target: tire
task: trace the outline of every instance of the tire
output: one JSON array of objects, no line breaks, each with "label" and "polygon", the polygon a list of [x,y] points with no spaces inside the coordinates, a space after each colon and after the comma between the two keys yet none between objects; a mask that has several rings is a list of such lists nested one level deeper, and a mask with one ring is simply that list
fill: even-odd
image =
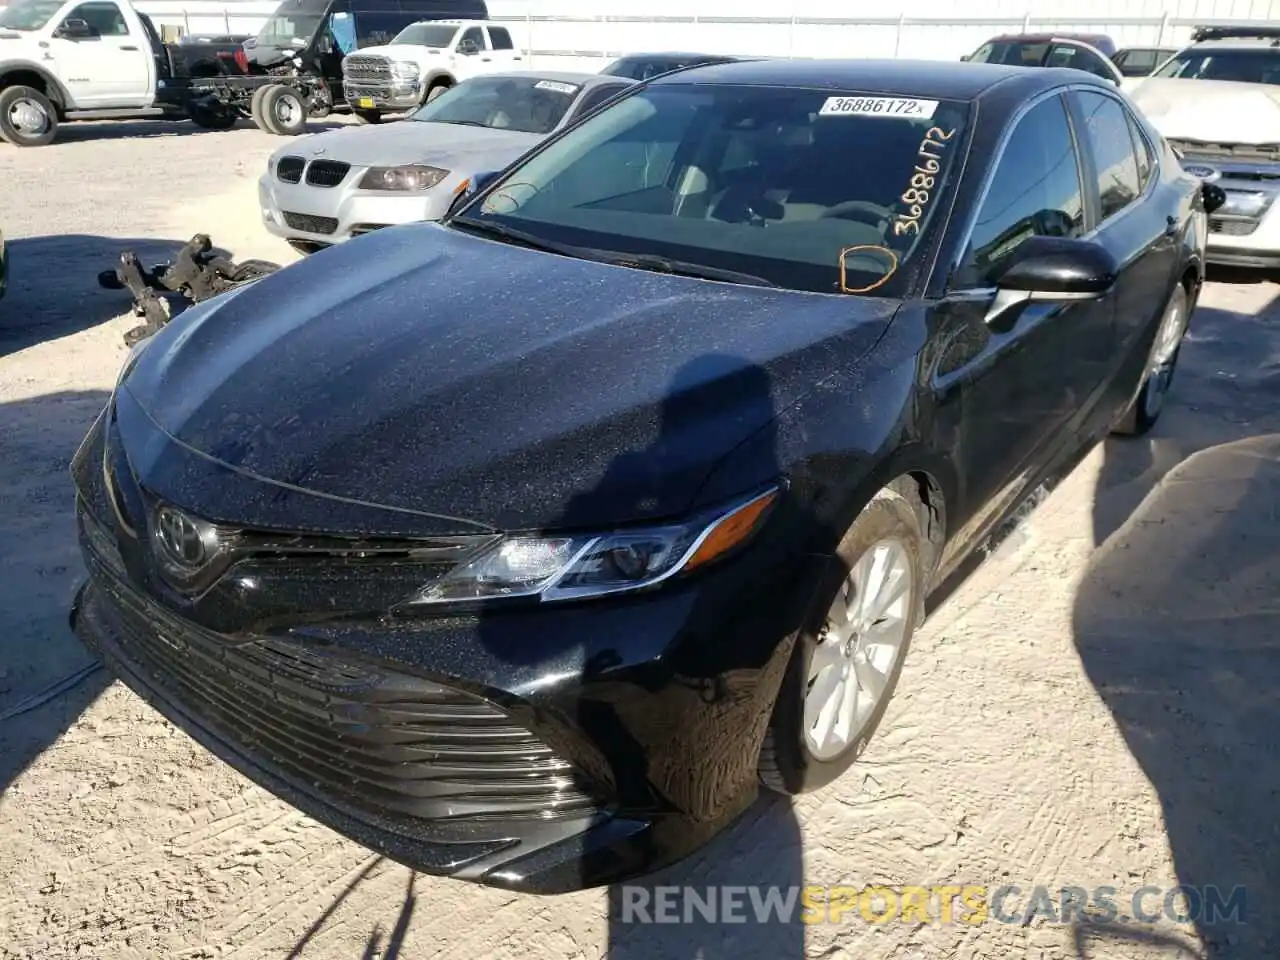
[{"label": "tire", "polygon": [[28,86],[14,85],[0,91],[0,138],[18,147],[33,147],[47,145],[54,140],[58,127],[57,109],[40,91]]},{"label": "tire", "polygon": [[226,130],[234,127],[238,119],[236,112],[230,108],[220,107],[214,108],[193,106],[188,108],[188,117],[192,123],[204,129],[213,130]]},{"label": "tire", "polygon": [[[818,789],[842,775],[862,753],[874,733],[894,692],[915,628],[922,619],[928,543],[919,506],[897,490],[887,488],[879,492],[853,522],[837,547],[838,563],[834,563],[815,594],[816,601],[794,645],[761,750],[758,775],[765,786],[780,793],[794,795]],[[854,681],[854,658],[832,653],[841,648],[867,651],[857,633],[895,641],[875,645],[871,660],[882,659],[869,673],[883,685],[879,695],[861,711],[854,705],[855,719],[846,725],[846,736],[820,750],[806,732],[806,700],[811,683],[815,691],[830,680],[829,670],[843,671]],[[875,632],[857,630],[844,645],[832,641],[841,637],[831,629],[835,603],[852,585],[851,578],[888,557],[891,569],[911,576],[899,598],[888,606]],[[827,667],[811,679],[810,673],[821,650],[828,650]],[[855,683],[860,701],[870,688]],[[887,658],[880,656],[887,650],[893,654]]]},{"label": "tire", "polygon": [[261,100],[261,108],[264,118],[269,118],[271,125],[271,132],[283,136],[297,136],[305,131],[309,113],[307,103],[299,93],[291,87],[281,84],[269,85]]},{"label": "tire", "polygon": [[266,85],[256,89],[252,95],[250,103],[250,117],[256,126],[266,132],[278,135],[278,131],[275,130],[262,110],[262,101],[265,94],[271,85]]},{"label": "tire", "polygon": [[377,110],[357,109],[353,108],[352,112],[358,122],[366,124],[377,124],[381,122],[382,118],[381,112]]},{"label": "tire", "polygon": [[452,84],[445,82],[437,82],[430,87],[423,102],[430,103],[451,88]]},{"label": "tire", "polygon": [[1188,322],[1189,298],[1185,287],[1179,283],[1167,303],[1134,398],[1113,431],[1118,436],[1135,437],[1144,435],[1152,429],[1160,417],[1175,372],[1181,344]]}]

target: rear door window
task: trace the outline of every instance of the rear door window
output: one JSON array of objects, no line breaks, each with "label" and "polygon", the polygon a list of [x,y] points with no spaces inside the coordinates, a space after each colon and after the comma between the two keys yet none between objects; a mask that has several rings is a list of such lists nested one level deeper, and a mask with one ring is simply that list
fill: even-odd
[{"label": "rear door window", "polygon": [[1101,93],[1090,91],[1072,91],[1085,122],[1082,137],[1089,146],[1096,165],[1100,221],[1104,221],[1120,212],[1135,200],[1141,192],[1141,182],[1138,163],[1126,113],[1119,101]]}]

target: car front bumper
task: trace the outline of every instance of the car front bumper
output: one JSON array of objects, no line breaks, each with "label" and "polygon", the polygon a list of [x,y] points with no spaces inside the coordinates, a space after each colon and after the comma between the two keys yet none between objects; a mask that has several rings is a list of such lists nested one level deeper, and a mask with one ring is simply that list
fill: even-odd
[{"label": "car front bumper", "polygon": [[1262,159],[1226,158],[1218,154],[1186,151],[1182,160],[1184,168],[1198,176],[1204,175],[1227,193],[1227,204],[1209,215],[1205,257],[1208,264],[1263,269],[1280,268],[1280,163]]},{"label": "car front bumper", "polygon": [[[685,857],[738,817],[757,796],[757,758],[799,621],[824,558],[780,565],[776,550],[755,548],[685,584],[630,597],[407,617],[367,616],[324,621],[313,616],[219,633],[177,608],[147,575],[147,538],[128,534],[104,507],[102,426],[98,425],[75,458],[80,544],[90,575],[70,614],[74,630],[126,684],[201,743],[259,784],[341,833],[417,870],[532,893],[554,893],[623,881]],[[246,571],[233,565],[222,577],[233,582]]]},{"label": "car front bumper", "polygon": [[403,111],[414,109],[421,105],[423,96],[423,85],[420,79],[391,79],[384,81],[344,81],[344,92],[346,100],[352,108],[370,110]]},{"label": "car front bumper", "polygon": [[356,186],[368,168],[354,167],[337,187],[318,187],[305,182],[293,183],[282,182],[269,171],[260,177],[258,187],[261,217],[268,232],[286,239],[330,245],[379,228],[407,223],[440,219],[447,211],[456,189],[462,178],[452,174],[444,181],[424,193],[402,193],[362,190]]}]

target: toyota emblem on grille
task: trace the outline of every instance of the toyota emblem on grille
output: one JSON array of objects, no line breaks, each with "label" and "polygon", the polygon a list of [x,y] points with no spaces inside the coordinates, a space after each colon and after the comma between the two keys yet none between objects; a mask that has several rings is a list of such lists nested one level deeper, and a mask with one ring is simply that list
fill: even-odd
[{"label": "toyota emblem on grille", "polygon": [[1221,174],[1217,169],[1206,165],[1190,164],[1186,164],[1183,168],[1186,172],[1193,176],[1206,181],[1212,181],[1218,179]]},{"label": "toyota emblem on grille", "polygon": [[206,565],[217,554],[218,546],[216,532],[208,525],[194,519],[173,507],[163,506],[156,511],[154,527],[156,543],[166,562],[179,570],[189,573],[197,571]]}]

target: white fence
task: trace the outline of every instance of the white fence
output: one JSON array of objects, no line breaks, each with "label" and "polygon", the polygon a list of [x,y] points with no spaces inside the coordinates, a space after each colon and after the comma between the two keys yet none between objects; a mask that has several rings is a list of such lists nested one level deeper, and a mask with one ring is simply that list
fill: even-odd
[{"label": "white fence", "polygon": [[[995,34],[1040,31],[1108,34],[1121,46],[1146,45],[1176,47],[1188,42],[1193,26],[1265,23],[1272,4],[1263,5],[1264,16],[1242,18],[1173,15],[1167,11],[1146,16],[1049,17],[1029,13],[966,17],[880,16],[834,17],[805,15],[783,16],[659,16],[635,15],[562,16],[544,13],[502,17],[498,3],[490,3],[495,22],[508,26],[532,67],[594,70],[623,53],[677,49],[716,53],[800,57],[893,57],[956,60]],[[197,0],[143,0],[137,5],[158,23],[180,27],[184,33],[255,33],[275,7],[273,0],[232,0],[218,4]],[[1218,4],[1206,3],[1207,13],[1223,9]]]}]

